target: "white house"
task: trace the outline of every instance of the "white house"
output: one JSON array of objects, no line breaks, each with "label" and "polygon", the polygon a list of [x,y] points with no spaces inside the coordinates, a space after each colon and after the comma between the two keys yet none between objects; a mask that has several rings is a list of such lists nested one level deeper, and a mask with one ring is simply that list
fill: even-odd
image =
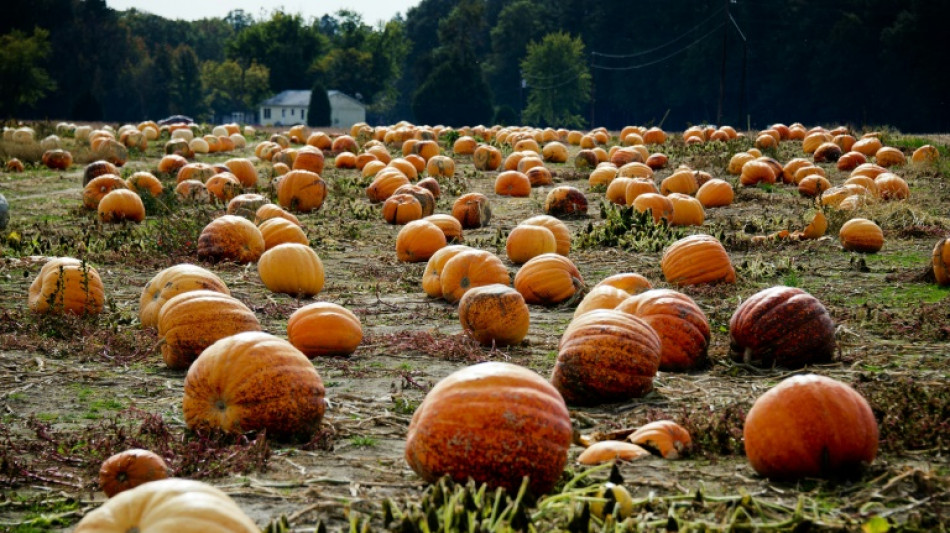
[{"label": "white house", "polygon": [[[260,104],[260,124],[267,126],[279,126],[306,123],[311,94],[310,90],[286,90]],[[360,101],[336,90],[331,90],[327,92],[331,110],[331,126],[346,129],[358,122],[365,122],[366,108]]]}]

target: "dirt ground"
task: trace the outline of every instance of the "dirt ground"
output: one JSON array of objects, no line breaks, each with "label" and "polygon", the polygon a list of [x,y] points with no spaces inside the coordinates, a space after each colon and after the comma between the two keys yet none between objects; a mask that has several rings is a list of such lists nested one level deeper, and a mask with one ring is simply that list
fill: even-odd
[{"label": "dirt ground", "polygon": [[[138,325],[138,300],[144,284],[162,268],[189,261],[212,269],[258,317],[265,331],[285,338],[287,317],[309,301],[268,292],[253,265],[200,263],[195,252],[198,232],[224,207],[175,205],[164,212],[156,205],[143,225],[103,226],[81,206],[82,163],[62,173],[31,165],[21,174],[0,173],[0,191],[11,204],[11,221],[0,242],[0,531],[65,531],[106,499],[97,486],[98,465],[110,453],[134,446],[158,448],[178,476],[202,479],[226,491],[262,527],[283,515],[294,530],[311,531],[319,519],[336,531],[359,519],[383,530],[381,502],[388,498],[407,509],[419,501],[426,486],[404,462],[403,445],[412,412],[432,385],[460,367],[486,360],[511,361],[549,376],[557,355],[557,341],[573,315],[573,307],[532,307],[530,334],[521,346],[492,350],[478,347],[462,336],[456,306],[425,297],[420,284],[425,264],[398,263],[393,245],[399,227],[387,225],[362,191],[366,184],[355,170],[336,170],[329,157],[324,175],[331,191],[321,211],[299,217],[326,269],[326,287],[315,299],[342,304],[360,317],[366,337],[352,358],[313,361],[326,385],[329,407],[321,433],[308,443],[286,444],[255,436],[232,440],[188,433],[181,414],[184,372],[168,370],[162,362],[156,332]],[[911,136],[885,131],[884,141],[908,153],[925,140],[940,145],[943,158],[938,166],[897,168],[913,191],[908,202],[872,204],[853,213],[829,212],[829,235],[816,241],[753,241],[753,236],[803,228],[813,204],[792,186],[737,188],[734,205],[707,210],[704,226],[677,230],[669,237],[703,232],[721,237],[737,270],[737,284],[684,288],[705,312],[713,331],[707,369],[690,373],[659,373],[654,393],[637,401],[571,410],[575,429],[581,433],[629,428],[660,418],[673,418],[691,430],[697,446],[689,457],[674,462],[652,457],[620,467],[643,529],[850,530],[879,527],[942,532],[950,516],[950,360],[950,288],[939,288],[926,274],[935,242],[950,234],[950,163],[946,136]],[[858,479],[775,483],[757,476],[741,452],[742,419],[756,397],[794,371],[752,368],[729,361],[728,321],[739,302],[764,288],[781,284],[801,287],[823,301],[837,325],[838,352],[834,362],[805,369],[851,383],[870,400],[882,430],[878,460]],[[558,181],[587,193],[590,216],[566,221],[576,240],[570,255],[589,287],[611,274],[637,271],[658,287],[668,287],[659,266],[664,242],[631,241],[626,249],[578,242],[603,224],[602,193],[569,163],[550,166]],[[104,314],[92,320],[35,316],[27,308],[27,288],[47,256],[85,257],[102,274],[108,301]],[[494,172],[476,172],[469,157],[456,155],[456,179],[444,181],[436,212],[447,213],[462,192],[480,191],[490,197],[493,215],[489,227],[465,231],[465,244],[498,253],[513,275],[518,267],[505,259],[504,237],[519,221],[540,213],[549,188],[536,188],[530,198],[504,198],[493,193]],[[732,154],[752,146],[748,140],[687,146],[673,133],[664,151],[671,163],[656,175],[657,184],[682,163],[736,184],[725,168]],[[871,217],[885,230],[886,244],[878,255],[846,253],[836,239],[839,226],[851,216]],[[221,162],[232,157],[251,157],[261,174],[260,192],[270,195],[271,164],[252,157],[261,135],[237,152],[197,157],[202,162]],[[156,169],[163,143],[155,141],[144,154],[135,154],[121,173]],[[562,528],[574,507],[551,504],[555,518],[538,516],[537,529]],[[773,156],[781,162],[803,155],[800,142],[784,142]],[[823,164],[833,185],[842,183],[848,175]],[[79,164],[92,155],[65,138]],[[4,160],[21,149],[5,143],[0,148]],[[573,461],[582,448],[572,445],[570,470],[580,471]],[[167,187],[175,176],[160,176]]]}]

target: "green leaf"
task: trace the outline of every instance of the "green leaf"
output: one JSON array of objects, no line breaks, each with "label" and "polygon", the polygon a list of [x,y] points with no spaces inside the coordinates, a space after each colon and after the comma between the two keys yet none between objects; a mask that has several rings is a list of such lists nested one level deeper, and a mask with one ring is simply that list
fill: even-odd
[{"label": "green leaf", "polygon": [[890,530],[890,526],[889,522],[885,517],[875,516],[870,519],[864,524],[862,526],[862,533],[886,533]]}]

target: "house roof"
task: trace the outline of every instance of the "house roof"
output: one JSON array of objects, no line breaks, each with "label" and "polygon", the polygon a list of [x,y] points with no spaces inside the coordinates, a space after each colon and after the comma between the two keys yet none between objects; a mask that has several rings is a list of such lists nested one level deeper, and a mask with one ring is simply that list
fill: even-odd
[{"label": "house roof", "polygon": [[[281,106],[308,107],[310,102],[311,90],[286,90],[260,103],[261,106]],[[337,90],[327,90],[328,97],[342,97],[362,106],[364,104],[358,100]]]}]

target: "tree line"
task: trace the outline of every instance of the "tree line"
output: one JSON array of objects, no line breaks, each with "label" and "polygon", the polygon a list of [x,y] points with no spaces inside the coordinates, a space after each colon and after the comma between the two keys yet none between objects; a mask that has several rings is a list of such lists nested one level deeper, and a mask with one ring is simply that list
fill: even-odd
[{"label": "tree line", "polygon": [[15,0],[0,25],[0,117],[132,121],[181,113],[205,120],[255,108],[260,101],[282,90],[321,87],[339,90],[364,102],[373,123],[512,124],[619,128],[627,124],[662,125],[673,130],[690,124],[723,122],[739,127],[762,127],[773,122],[840,123],[872,127],[888,124],[908,131],[946,131],[950,125],[950,73],[943,66],[942,47],[932,42],[950,18],[948,0],[650,0],[642,1],[426,0],[389,21],[371,25],[355,12],[343,11],[312,19],[276,10],[256,18],[236,9],[225,17],[191,21],[169,20],[136,10],[117,12],[100,0]]}]

